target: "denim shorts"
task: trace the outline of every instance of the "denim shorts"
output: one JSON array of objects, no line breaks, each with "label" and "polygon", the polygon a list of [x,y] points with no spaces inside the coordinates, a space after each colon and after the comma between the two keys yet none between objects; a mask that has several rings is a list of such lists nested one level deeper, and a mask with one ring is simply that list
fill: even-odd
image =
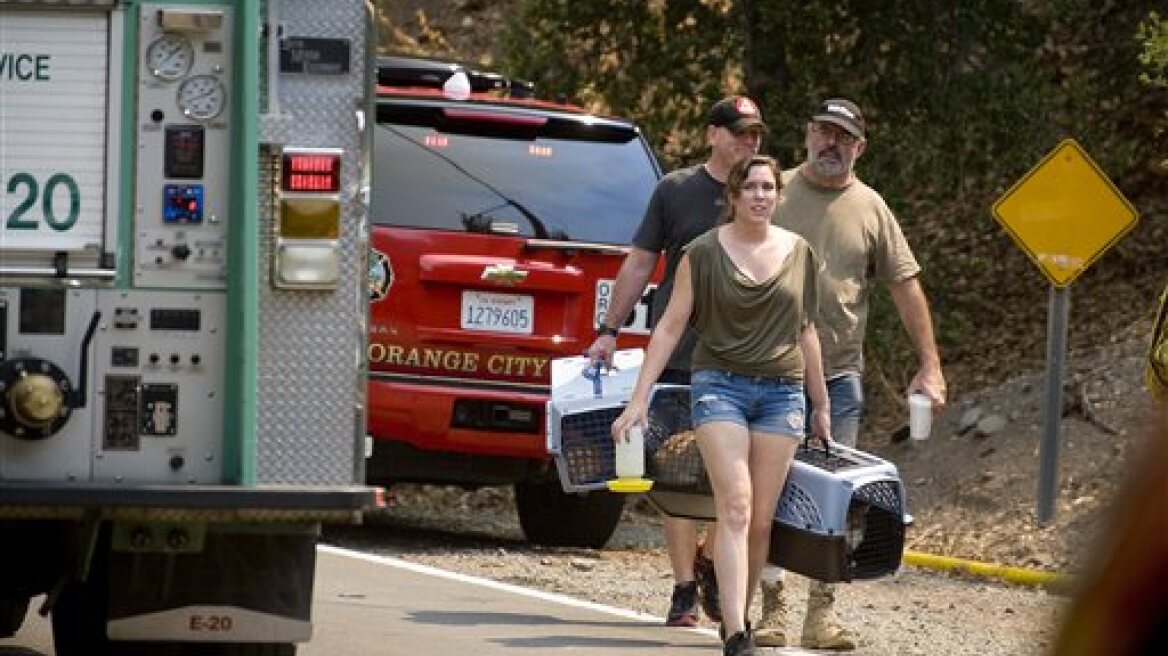
[{"label": "denim shorts", "polygon": [[749,431],[786,435],[801,439],[805,433],[805,399],[803,381],[796,379],[749,376],[718,370],[702,370],[691,373],[691,403],[692,421],[695,427],[714,421],[730,422],[746,427]]},{"label": "denim shorts", "polygon": [[[832,440],[850,447],[856,447],[860,423],[864,408],[864,398],[861,377],[856,374],[843,374],[827,380],[827,388],[831,409],[830,415]],[[812,405],[808,399],[808,409]]]}]

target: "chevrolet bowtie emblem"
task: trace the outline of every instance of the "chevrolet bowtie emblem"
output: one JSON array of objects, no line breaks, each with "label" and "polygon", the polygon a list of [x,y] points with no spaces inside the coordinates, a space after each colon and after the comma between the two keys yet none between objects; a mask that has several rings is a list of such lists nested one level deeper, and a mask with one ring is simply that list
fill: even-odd
[{"label": "chevrolet bowtie emblem", "polygon": [[484,268],[481,276],[481,280],[495,282],[507,285],[513,285],[526,279],[528,272],[520,270],[516,270],[512,265],[506,264],[493,264]]}]

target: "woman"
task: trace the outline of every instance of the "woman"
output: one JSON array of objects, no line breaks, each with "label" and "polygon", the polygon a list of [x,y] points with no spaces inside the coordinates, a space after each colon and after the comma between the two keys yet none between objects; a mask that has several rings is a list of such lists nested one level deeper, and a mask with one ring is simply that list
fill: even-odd
[{"label": "woman", "polygon": [[726,210],[720,225],[690,243],[677,271],[675,286],[665,313],[656,325],[630,402],[611,427],[614,439],[620,440],[634,423],[645,426],[651,389],[688,323],[695,327],[699,339],[693,354],[691,388],[692,417],[700,450],[713,491],[717,518],[713,554],[720,591],[725,655],[755,654],[755,647],[744,617],[767,555],[774,510],[796,448],[805,431],[805,389],[816,411],[810,424],[814,438],[830,440],[829,408],[817,334],[814,328],[818,260],[802,237],[772,224],[779,191],[779,171],[775,159],[755,155],[738,163],[730,172],[725,187]]}]

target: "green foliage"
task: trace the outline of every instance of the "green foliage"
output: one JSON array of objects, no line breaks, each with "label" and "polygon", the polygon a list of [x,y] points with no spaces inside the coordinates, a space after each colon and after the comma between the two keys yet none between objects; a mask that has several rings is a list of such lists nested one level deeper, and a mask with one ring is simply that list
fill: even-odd
[{"label": "green foliage", "polygon": [[1145,83],[1160,87],[1168,86],[1168,20],[1164,19],[1154,10],[1140,26],[1137,33],[1137,38],[1143,43],[1143,50],[1139,57],[1140,62],[1149,70],[1140,76]]},{"label": "green foliage", "polygon": [[741,51],[732,15],[711,2],[692,0],[680,2],[628,2],[624,0],[596,0],[589,2],[558,1],[522,2],[512,31],[505,40],[505,51],[513,73],[534,81],[546,96],[566,98],[600,111],[635,117],[648,135],[654,135],[658,151],[669,164],[699,156],[706,144],[692,130],[676,131],[677,125],[698,126],[707,105],[735,86],[740,58],[729,54]]},{"label": "green foliage", "polygon": [[[765,0],[518,0],[521,10],[508,37],[505,58],[512,70],[537,81],[541,89],[565,94],[593,108],[635,119],[646,131],[668,169],[705,156],[702,114],[713,100],[729,93],[747,93],[761,103],[770,131],[763,148],[790,166],[801,158],[805,118],[818,100],[839,94],[857,100],[870,120],[869,147],[858,165],[862,177],[885,195],[900,219],[922,265],[946,363],[973,362],[992,340],[996,348],[1040,354],[1045,331],[1046,282],[989,214],[992,203],[1063,138],[1076,138],[1141,211],[1142,219],[1135,230],[1076,283],[1087,296],[1124,281],[1168,276],[1162,244],[1168,243],[1168,162],[1164,162],[1163,132],[1168,126],[1168,89],[1164,84],[1168,23],[1152,11],[1162,0],[1099,3],[1086,0],[965,0],[961,2],[841,0],[813,3],[778,3]],[[908,381],[894,363],[914,363],[891,303],[876,301],[873,310],[869,365],[894,386]],[[1139,309],[1129,307],[1090,316],[1091,321],[1114,321]],[[1161,86],[1138,84],[1141,75]],[[1148,290],[1128,284],[1137,297]]]}]

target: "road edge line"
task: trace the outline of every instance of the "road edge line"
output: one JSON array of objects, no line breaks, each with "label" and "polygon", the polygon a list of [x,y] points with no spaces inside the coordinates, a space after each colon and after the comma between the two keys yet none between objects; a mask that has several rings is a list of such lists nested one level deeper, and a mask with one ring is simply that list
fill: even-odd
[{"label": "road edge line", "polygon": [[[322,543],[317,545],[317,550],[335,555],[347,557],[406,570],[425,575],[493,589],[532,598],[595,611],[664,627],[664,618],[634,610],[610,606],[555,593],[551,593],[475,576],[464,574],[404,560],[396,557],[365,553],[332,545]],[[708,635],[717,635],[713,629],[697,627],[684,629]]]}]

